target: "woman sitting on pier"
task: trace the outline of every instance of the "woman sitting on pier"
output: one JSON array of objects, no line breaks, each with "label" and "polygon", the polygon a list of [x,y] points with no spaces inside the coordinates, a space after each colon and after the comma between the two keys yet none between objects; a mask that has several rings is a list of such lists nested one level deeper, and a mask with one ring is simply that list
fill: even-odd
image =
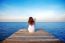
[{"label": "woman sitting on pier", "polygon": [[28,22],[29,25],[28,29],[29,33],[33,33],[35,31],[35,27],[34,26],[35,22],[33,18],[31,17],[30,16]]}]

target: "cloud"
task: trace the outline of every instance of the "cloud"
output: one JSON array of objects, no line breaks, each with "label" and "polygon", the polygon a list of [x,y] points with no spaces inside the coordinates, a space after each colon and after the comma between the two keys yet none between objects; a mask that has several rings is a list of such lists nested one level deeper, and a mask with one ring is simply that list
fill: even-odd
[{"label": "cloud", "polygon": [[45,22],[63,22],[61,21],[65,22],[65,14],[62,14],[64,13],[57,11],[59,10],[55,11],[57,10],[52,10],[39,8],[34,8],[36,9],[32,8],[34,9],[28,8],[24,9],[26,8],[22,9],[24,8],[19,9],[21,8],[17,8],[11,7],[13,8],[8,8],[8,9],[0,13],[1,14],[0,19],[0,21],[27,21],[29,19],[27,18],[31,16],[35,18],[33,19],[36,19],[36,21]]},{"label": "cloud", "polygon": [[27,21],[28,18],[27,17],[19,16],[1,16],[0,19],[0,21],[5,22],[20,22],[25,21],[23,22]]},{"label": "cloud", "polygon": [[[43,14],[42,17],[39,15],[33,16],[35,20],[36,19],[37,22],[65,22],[65,14],[63,15],[54,15],[51,17],[46,17],[48,18],[44,17],[43,18]],[[0,21],[6,22],[4,21],[8,22],[6,21],[11,22],[13,21],[18,22],[27,22],[28,21],[28,17],[26,16],[1,16],[0,19]]]}]

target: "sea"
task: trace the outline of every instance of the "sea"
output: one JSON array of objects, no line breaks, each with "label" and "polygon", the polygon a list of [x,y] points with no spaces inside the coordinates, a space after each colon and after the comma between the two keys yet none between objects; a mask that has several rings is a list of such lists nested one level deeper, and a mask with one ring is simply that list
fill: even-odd
[{"label": "sea", "polygon": [[[52,34],[57,38],[58,38],[63,41],[65,42],[65,22],[36,22],[35,25],[35,31],[37,31],[41,29],[43,29],[43,30],[48,32]],[[5,39],[11,35],[15,32],[19,30],[20,29],[27,29],[28,27],[28,23],[26,22],[0,22],[0,41],[4,40]]]}]

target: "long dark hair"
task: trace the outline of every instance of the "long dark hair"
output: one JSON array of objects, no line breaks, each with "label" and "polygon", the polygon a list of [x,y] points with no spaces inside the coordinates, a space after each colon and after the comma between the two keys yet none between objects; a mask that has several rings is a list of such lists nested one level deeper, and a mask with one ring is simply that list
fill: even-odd
[{"label": "long dark hair", "polygon": [[35,24],[35,22],[33,18],[31,17],[29,17],[28,23],[31,25]]}]

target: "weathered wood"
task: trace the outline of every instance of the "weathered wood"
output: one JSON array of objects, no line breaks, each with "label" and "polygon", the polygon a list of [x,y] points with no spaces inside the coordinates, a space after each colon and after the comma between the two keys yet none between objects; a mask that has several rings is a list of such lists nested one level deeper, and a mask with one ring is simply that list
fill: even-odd
[{"label": "weathered wood", "polygon": [[20,30],[16,32],[12,35],[3,41],[3,43],[63,43],[63,42],[56,38],[51,34],[47,32],[43,31],[38,31],[33,33],[29,33],[28,31],[24,29],[25,30]]}]

